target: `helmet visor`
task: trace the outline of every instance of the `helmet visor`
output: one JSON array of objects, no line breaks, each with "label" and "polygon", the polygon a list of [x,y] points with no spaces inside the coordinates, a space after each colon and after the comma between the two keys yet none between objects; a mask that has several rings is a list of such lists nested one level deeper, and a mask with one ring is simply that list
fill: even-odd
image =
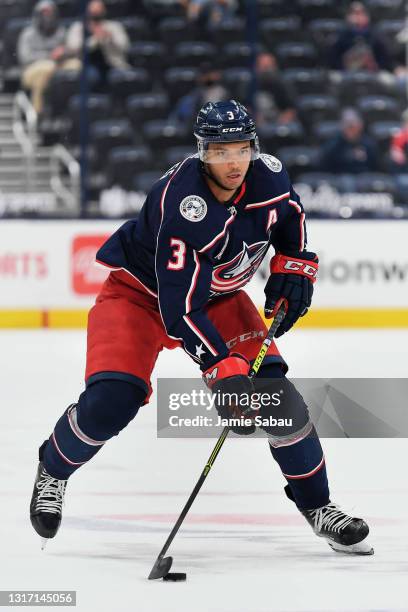
[{"label": "helmet visor", "polygon": [[199,157],[202,162],[210,164],[240,162],[240,163],[253,161],[259,158],[260,153],[259,149],[258,138],[250,140],[233,142],[215,142],[209,143],[202,140],[198,140],[198,147]]}]

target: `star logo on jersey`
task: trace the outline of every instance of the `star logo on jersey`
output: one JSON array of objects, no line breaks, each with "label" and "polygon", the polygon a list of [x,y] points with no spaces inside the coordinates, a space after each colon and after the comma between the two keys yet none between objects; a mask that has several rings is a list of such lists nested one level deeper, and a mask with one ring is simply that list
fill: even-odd
[{"label": "star logo on jersey", "polygon": [[180,205],[180,211],[183,217],[188,220],[194,222],[199,222],[206,216],[207,212],[207,205],[204,199],[199,196],[195,195],[190,195],[183,199]]},{"label": "star logo on jersey", "polygon": [[269,245],[267,241],[263,241],[248,245],[244,242],[241,252],[236,255],[233,259],[214,268],[212,277],[211,290],[218,293],[234,291],[248,283],[261,263],[268,249]]},{"label": "star logo on jersey", "polygon": [[196,353],[195,353],[199,360],[200,359],[201,361],[201,356],[206,353],[205,352],[203,349],[203,345],[201,343],[199,346],[195,346],[196,350]]}]

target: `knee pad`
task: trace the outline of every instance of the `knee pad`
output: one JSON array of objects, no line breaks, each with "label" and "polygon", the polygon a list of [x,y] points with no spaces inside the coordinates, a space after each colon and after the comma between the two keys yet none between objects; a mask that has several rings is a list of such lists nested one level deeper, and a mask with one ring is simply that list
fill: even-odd
[{"label": "knee pad", "polygon": [[[313,428],[308,409],[301,395],[291,381],[286,378],[281,370],[280,377],[277,369],[270,369],[274,366],[266,366],[262,376],[254,379],[257,404],[252,407],[259,409],[259,415],[262,420],[261,428],[266,432],[270,445],[275,448],[293,444],[307,436]],[[270,375],[277,374],[277,376],[265,377],[266,373]]]},{"label": "knee pad", "polygon": [[97,440],[106,440],[120,432],[136,415],[146,396],[145,390],[133,383],[114,379],[107,379],[98,381],[88,386],[79,399],[76,409],[76,415],[79,428],[88,436]]}]

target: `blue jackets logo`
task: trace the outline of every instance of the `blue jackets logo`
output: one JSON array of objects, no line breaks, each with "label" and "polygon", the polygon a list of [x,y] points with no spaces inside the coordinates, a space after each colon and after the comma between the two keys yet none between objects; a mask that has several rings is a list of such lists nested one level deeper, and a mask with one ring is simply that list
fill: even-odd
[{"label": "blue jackets logo", "polygon": [[268,249],[269,245],[265,240],[257,243],[248,245],[244,242],[241,252],[230,261],[221,264],[213,268],[211,290],[215,293],[234,291],[248,283],[261,263]]}]

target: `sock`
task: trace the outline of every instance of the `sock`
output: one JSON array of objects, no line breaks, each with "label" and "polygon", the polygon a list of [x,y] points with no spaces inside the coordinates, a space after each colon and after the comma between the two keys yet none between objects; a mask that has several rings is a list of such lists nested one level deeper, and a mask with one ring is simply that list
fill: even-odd
[{"label": "sock", "polygon": [[146,395],[145,391],[136,385],[120,380],[101,380],[89,386],[81,395],[77,404],[71,404],[58,421],[52,434],[49,439],[40,449],[40,457],[47,472],[52,476],[59,479],[67,479],[81,466],[88,462],[103,446],[107,440],[116,435],[134,418]]},{"label": "sock", "polygon": [[[326,505],[329,501],[329,490],[325,459],[318,435],[313,426],[307,436],[291,445],[274,447],[269,444],[270,451],[275,460],[279,465],[283,475],[287,481],[294,500],[299,509],[314,509]],[[262,378],[279,378],[285,376],[279,364],[270,364],[260,368],[258,376]]]}]

